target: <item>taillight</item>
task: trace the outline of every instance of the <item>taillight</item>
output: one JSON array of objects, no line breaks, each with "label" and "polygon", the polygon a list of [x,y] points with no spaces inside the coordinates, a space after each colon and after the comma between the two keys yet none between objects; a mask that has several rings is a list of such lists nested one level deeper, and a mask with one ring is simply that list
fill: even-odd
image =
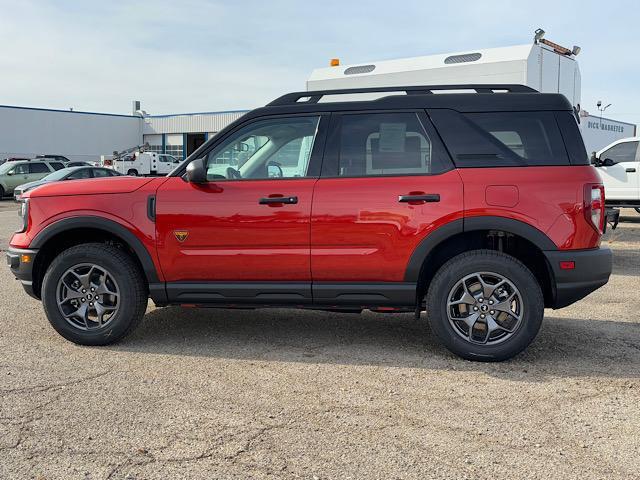
[{"label": "taillight", "polygon": [[587,184],[584,188],[584,213],[587,220],[599,233],[604,233],[605,215],[605,197],[604,186],[600,184]]}]

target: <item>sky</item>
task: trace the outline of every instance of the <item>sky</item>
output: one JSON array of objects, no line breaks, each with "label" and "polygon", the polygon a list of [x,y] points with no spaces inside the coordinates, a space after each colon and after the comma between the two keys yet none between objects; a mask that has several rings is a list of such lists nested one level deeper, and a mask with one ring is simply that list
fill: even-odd
[{"label": "sky", "polygon": [[581,45],[579,60],[582,76],[582,106],[591,113],[597,113],[596,100],[611,104],[604,116],[640,124],[640,76],[638,18],[639,3],[632,1],[462,1],[362,1],[208,0],[74,1],[0,0],[0,104],[129,114],[132,100],[142,100],[142,108],[151,114],[250,109],[262,105],[285,92],[302,90],[312,69],[327,66],[330,58],[338,57],[345,64],[530,43],[535,29],[542,26],[548,39],[565,46]]}]

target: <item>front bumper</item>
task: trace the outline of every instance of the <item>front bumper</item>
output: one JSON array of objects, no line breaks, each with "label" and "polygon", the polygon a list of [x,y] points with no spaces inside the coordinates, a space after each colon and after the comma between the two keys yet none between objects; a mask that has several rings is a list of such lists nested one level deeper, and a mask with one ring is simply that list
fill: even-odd
[{"label": "front bumper", "polygon": [[[596,249],[585,250],[543,251],[550,266],[553,276],[552,286],[553,290],[553,302],[550,306],[555,309],[562,308],[576,302],[607,283],[612,271],[612,251],[604,246]],[[570,269],[561,268],[562,262],[574,262],[574,268]]]},{"label": "front bumper", "polygon": [[37,250],[31,249],[21,249],[10,247],[6,253],[6,259],[11,271],[17,279],[21,282],[24,289],[27,293],[34,298],[38,298],[35,294],[33,288],[32,272]]}]

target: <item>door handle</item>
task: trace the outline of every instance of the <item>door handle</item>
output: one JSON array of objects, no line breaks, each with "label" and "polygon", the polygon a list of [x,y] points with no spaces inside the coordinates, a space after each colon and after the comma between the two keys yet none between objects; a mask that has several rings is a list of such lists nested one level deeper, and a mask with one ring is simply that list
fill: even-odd
[{"label": "door handle", "polygon": [[634,168],[628,168],[624,171],[627,173],[635,173],[636,171],[636,169]]},{"label": "door handle", "polygon": [[288,197],[280,196],[271,196],[269,197],[264,197],[259,200],[259,204],[264,205],[270,205],[275,206],[273,205],[290,204],[298,204],[298,196],[286,196]]},{"label": "door handle", "polygon": [[411,194],[409,195],[400,195],[398,198],[398,202],[404,203],[417,204],[439,202],[440,200],[440,194]]}]

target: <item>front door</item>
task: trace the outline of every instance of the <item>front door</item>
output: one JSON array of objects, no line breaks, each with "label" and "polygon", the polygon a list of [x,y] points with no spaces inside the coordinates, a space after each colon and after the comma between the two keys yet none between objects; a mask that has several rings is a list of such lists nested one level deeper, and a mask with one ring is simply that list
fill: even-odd
[{"label": "front door", "polygon": [[206,166],[208,183],[194,185],[179,177],[171,177],[158,189],[156,216],[158,251],[170,301],[228,303],[233,301],[310,302],[310,265],[309,242],[312,193],[319,171],[323,143],[318,135],[326,121],[321,115],[263,118],[244,124],[216,144],[202,157]]},{"label": "front door", "polygon": [[638,150],[639,141],[629,141],[616,144],[600,154],[600,161],[601,165],[597,168],[605,186],[605,195],[607,199],[616,200],[640,200],[640,153]]},{"label": "front door", "polygon": [[424,112],[401,111],[393,113],[364,113],[334,114],[320,179],[315,187],[311,235],[311,252],[314,302],[321,304],[338,305],[346,303],[378,304],[382,305],[415,304],[416,278],[406,278],[410,257],[422,239],[442,225],[463,217],[463,195],[462,182]]},{"label": "front door", "polygon": [[6,178],[6,182],[8,187],[12,190],[21,185],[32,181],[29,170],[29,163],[22,163],[17,165],[12,169],[8,171]]}]

